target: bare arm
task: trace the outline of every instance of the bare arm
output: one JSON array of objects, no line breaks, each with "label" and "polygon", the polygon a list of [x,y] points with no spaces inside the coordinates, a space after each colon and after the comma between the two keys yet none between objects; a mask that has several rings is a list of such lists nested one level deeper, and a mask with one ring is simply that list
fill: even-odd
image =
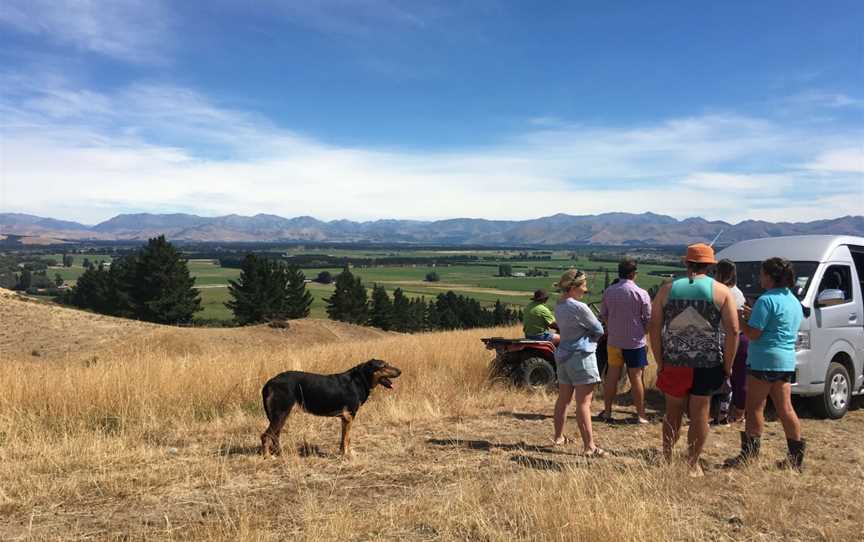
[{"label": "bare arm", "polygon": [[663,310],[668,294],[671,289],[671,284],[665,284],[658,292],[653,302],[650,321],[648,326],[650,346],[654,356],[657,367],[657,373],[661,372],[664,364],[662,346]]},{"label": "bare arm", "polygon": [[745,305],[743,309],[744,313],[744,317],[740,323],[742,331],[747,338],[754,341],[760,339],[762,334],[762,330],[757,328],[751,327],[747,321],[749,319],[752,312],[752,308]]},{"label": "bare arm", "polygon": [[737,351],[739,339],[739,320],[737,312],[737,305],[735,301],[734,296],[729,289],[724,287],[723,298],[723,303],[721,309],[721,317],[724,329],[726,333],[725,338],[723,354],[723,361],[724,371],[727,376],[731,375],[732,369]]}]

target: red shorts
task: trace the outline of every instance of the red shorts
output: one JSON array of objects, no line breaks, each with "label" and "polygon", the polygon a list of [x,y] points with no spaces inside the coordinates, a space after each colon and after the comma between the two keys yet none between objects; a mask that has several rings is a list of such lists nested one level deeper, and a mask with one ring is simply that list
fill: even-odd
[{"label": "red shorts", "polygon": [[671,365],[664,365],[663,369],[659,376],[656,384],[659,389],[670,396],[680,398],[689,394],[699,396],[711,396],[721,389],[725,379],[725,374],[722,366],[707,368],[695,368]]}]

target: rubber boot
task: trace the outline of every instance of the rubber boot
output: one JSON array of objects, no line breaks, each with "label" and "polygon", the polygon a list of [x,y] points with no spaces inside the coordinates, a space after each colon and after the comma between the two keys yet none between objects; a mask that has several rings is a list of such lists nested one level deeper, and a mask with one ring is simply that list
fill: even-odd
[{"label": "rubber boot", "polygon": [[759,454],[761,446],[761,437],[751,437],[741,430],[740,434],[741,448],[739,455],[733,458],[727,459],[724,463],[724,467],[729,468],[735,468],[743,466],[757,458]]},{"label": "rubber boot", "polygon": [[787,443],[788,451],[786,459],[782,460],[777,463],[777,467],[783,469],[790,468],[800,473],[803,469],[803,464],[806,447],[806,441],[803,439],[799,441],[787,439]]}]

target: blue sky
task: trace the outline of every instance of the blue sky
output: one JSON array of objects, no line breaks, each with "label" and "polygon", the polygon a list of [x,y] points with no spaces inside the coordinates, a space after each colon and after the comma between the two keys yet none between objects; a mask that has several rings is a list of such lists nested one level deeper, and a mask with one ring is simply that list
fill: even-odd
[{"label": "blue sky", "polygon": [[521,219],[558,213],[645,212],[723,219],[807,220],[857,214],[864,208],[864,2],[562,2],[330,0],[326,1],[194,2],[5,0],[0,13],[0,209],[95,223],[121,212],[190,212],[204,215],[268,213],[350,219],[475,217]]}]

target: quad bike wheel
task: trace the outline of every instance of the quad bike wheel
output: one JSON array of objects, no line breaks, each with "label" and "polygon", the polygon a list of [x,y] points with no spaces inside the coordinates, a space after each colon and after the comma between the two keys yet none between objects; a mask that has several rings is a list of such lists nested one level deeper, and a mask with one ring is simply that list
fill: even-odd
[{"label": "quad bike wheel", "polygon": [[554,368],[550,362],[540,357],[529,357],[522,362],[520,369],[516,376],[516,383],[527,388],[534,389],[546,389],[555,385],[557,380],[557,376]]}]

